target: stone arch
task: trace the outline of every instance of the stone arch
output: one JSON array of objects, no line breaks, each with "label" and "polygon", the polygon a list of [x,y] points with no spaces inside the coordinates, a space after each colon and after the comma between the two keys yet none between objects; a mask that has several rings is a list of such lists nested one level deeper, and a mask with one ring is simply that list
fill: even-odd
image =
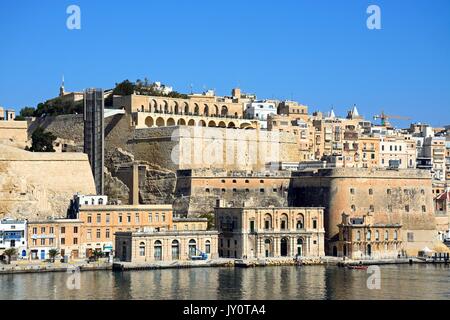
[{"label": "stone arch", "polygon": [[228,128],[236,128],[235,124],[233,123],[235,122],[229,122],[228,124]]},{"label": "stone arch", "polygon": [[165,99],[163,102],[164,113],[168,113],[169,111],[169,105],[167,101]]},{"label": "stone arch", "polygon": [[206,103],[204,106],[203,113],[204,116],[209,116],[209,107]]},{"label": "stone arch", "polygon": [[288,237],[284,237],[280,239],[280,255],[283,257],[287,257],[289,254],[289,239]]},{"label": "stone arch", "polygon": [[273,244],[271,239],[267,238],[264,241],[264,253],[265,257],[272,257],[273,255]]},{"label": "stone arch", "polygon": [[178,125],[182,125],[185,126],[186,124],[186,123],[185,119],[181,118],[178,120]]},{"label": "stone arch", "polygon": [[216,105],[214,105],[214,114],[215,116],[219,116],[219,107]]},{"label": "stone arch", "polygon": [[189,104],[186,102],[184,102],[184,111],[183,111],[185,115],[188,115],[190,111],[189,110]]},{"label": "stone arch", "polygon": [[158,117],[160,118],[157,118],[156,122],[156,126],[159,127],[163,127],[165,126],[165,122],[163,118],[162,117]]},{"label": "stone arch", "polygon": [[221,115],[223,116],[227,116],[228,114],[228,110],[227,106],[223,105],[221,108]]},{"label": "stone arch", "polygon": [[195,126],[195,120],[191,119],[188,121],[188,126]]},{"label": "stone arch", "polygon": [[170,126],[175,126],[175,120],[173,118],[169,118],[168,120],[167,118],[167,124],[165,125]]},{"label": "stone arch", "polygon": [[252,128],[251,124],[249,123],[242,123],[240,126],[241,129],[245,129]]},{"label": "stone arch", "polygon": [[211,120],[210,122],[209,120],[208,127],[216,127],[216,123],[215,122]]},{"label": "stone arch", "polygon": [[222,128],[226,128],[227,127],[225,122],[224,121],[220,121],[218,125],[218,126]]},{"label": "stone arch", "polygon": [[175,114],[179,114],[179,106],[177,102],[175,100],[174,103],[174,112]]},{"label": "stone arch", "polygon": [[206,127],[206,122],[203,120],[201,120],[198,122],[198,126]]},{"label": "stone arch", "polygon": [[153,118],[149,116],[149,118],[148,116],[145,120],[145,125],[150,128],[151,127],[153,127],[154,123],[154,122]]},{"label": "stone arch", "polygon": [[194,106],[194,115],[199,115],[199,108],[198,104],[195,103]]},{"label": "stone arch", "polygon": [[158,112],[158,104],[156,100],[154,99],[152,99],[151,102],[151,106],[150,110],[154,109],[153,110],[154,112]]}]

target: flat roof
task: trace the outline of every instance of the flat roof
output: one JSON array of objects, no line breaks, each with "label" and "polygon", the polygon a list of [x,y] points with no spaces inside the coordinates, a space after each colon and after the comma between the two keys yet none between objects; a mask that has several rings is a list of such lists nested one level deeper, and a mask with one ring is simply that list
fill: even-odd
[{"label": "flat roof", "polygon": [[150,210],[172,210],[172,205],[163,204],[159,205],[157,204],[153,204],[155,205],[85,205],[80,207],[80,211],[129,211]]}]

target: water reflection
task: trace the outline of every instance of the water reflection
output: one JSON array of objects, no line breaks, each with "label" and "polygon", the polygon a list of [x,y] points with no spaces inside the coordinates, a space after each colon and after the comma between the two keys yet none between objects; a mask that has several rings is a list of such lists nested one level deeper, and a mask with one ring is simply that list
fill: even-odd
[{"label": "water reflection", "polygon": [[80,273],[80,290],[72,290],[67,285],[69,273],[57,273],[0,275],[0,299],[171,299],[179,300],[192,299],[245,299],[265,300],[272,299],[426,299],[450,299],[450,270],[448,266],[438,265],[405,265],[401,266],[381,266],[381,290],[371,290],[367,289],[367,279],[370,275],[365,270],[352,270],[334,267],[317,266],[303,267],[275,267],[240,269],[236,268],[209,268],[160,270],[114,273],[106,271]]}]

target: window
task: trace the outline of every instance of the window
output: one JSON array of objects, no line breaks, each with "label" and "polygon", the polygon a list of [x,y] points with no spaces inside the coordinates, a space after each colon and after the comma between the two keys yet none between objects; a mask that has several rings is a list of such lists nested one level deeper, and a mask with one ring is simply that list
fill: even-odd
[{"label": "window", "polygon": [[74,238],[73,240],[73,244],[76,245],[78,244],[78,238]]},{"label": "window", "polygon": [[387,189],[387,194],[390,195],[391,195],[392,191],[391,189]]},{"label": "window", "polygon": [[155,222],[159,222],[159,214],[155,214]]},{"label": "window", "polygon": [[103,205],[103,198],[100,198],[98,202],[99,205]]},{"label": "window", "polygon": [[128,224],[131,223],[131,215],[127,215],[127,222]]},{"label": "window", "polygon": [[65,245],[65,238],[61,238],[61,245]]},{"label": "window", "polygon": [[260,190],[260,193],[264,193],[265,191],[264,187],[263,189],[262,187]]},{"label": "window", "polygon": [[92,217],[90,214],[87,218],[87,223],[92,223]]},{"label": "window", "polygon": [[384,239],[387,241],[389,238],[389,233],[386,229]]},{"label": "window", "polygon": [[32,231],[33,229],[32,233],[34,234],[37,234],[37,227],[33,227]]},{"label": "window", "polygon": [[355,194],[355,192],[354,188],[350,188],[350,192],[351,194]]},{"label": "window", "polygon": [[205,244],[205,250],[207,254],[210,254],[211,252],[211,245],[209,240],[207,240]]},{"label": "window", "polygon": [[425,213],[426,213],[426,206],[424,205],[422,205],[422,212]]},{"label": "window", "polygon": [[205,191],[206,193],[210,193],[210,189],[208,188],[206,188]]},{"label": "window", "polygon": [[275,188],[273,188],[273,192],[276,193],[277,191],[277,189]]},{"label": "window", "polygon": [[135,216],[135,222],[136,224],[140,224],[140,218],[139,213],[136,213]]},{"label": "window", "polygon": [[37,239],[33,239],[32,244],[33,242],[33,246],[36,246],[37,244]]},{"label": "window", "polygon": [[54,234],[54,227],[50,227],[49,233],[52,234]]},{"label": "window", "polygon": [[106,229],[106,231],[105,235],[108,240],[110,237],[110,229]]},{"label": "window", "polygon": [[234,193],[238,192],[237,191],[236,187],[235,189],[234,187],[232,191],[234,192],[232,193]]},{"label": "window", "polygon": [[223,193],[227,192],[226,191],[226,189],[222,188],[221,191]]},{"label": "window", "polygon": [[256,221],[252,220],[250,222],[250,233],[254,233],[255,229],[255,222]]},{"label": "window", "polygon": [[41,239],[41,245],[45,245],[45,239]]},{"label": "window", "polygon": [[356,206],[355,205],[351,205],[351,209],[354,213],[356,210]]},{"label": "window", "polygon": [[375,210],[374,209],[374,205],[370,205],[369,210],[370,212],[374,212]]},{"label": "window", "polygon": [[139,246],[139,254],[141,257],[145,256],[145,243],[143,242],[141,242]]},{"label": "window", "polygon": [[359,231],[357,231],[356,236],[356,241],[360,241],[361,239],[361,232]]},{"label": "window", "polygon": [[369,189],[369,195],[373,195],[373,189]]},{"label": "window", "polygon": [[76,234],[78,233],[78,228],[76,225],[73,230],[74,230],[73,233]]},{"label": "window", "polygon": [[405,210],[408,214],[410,210],[410,209],[409,205],[407,205],[405,206]]},{"label": "window", "polygon": [[237,181],[236,180],[232,180],[232,183],[237,183]]},{"label": "window", "polygon": [[392,212],[393,210],[393,209],[392,205],[388,205],[388,212]]},{"label": "window", "polygon": [[158,240],[154,242],[154,259],[158,261],[162,260],[162,242]]},{"label": "window", "polygon": [[101,238],[101,231],[102,230],[98,229],[96,231],[96,237],[97,239]]},{"label": "window", "polygon": [[264,180],[260,180],[260,183],[264,183]]},{"label": "window", "polygon": [[49,245],[53,245],[54,244],[54,240],[55,239],[51,238],[49,240]]},{"label": "window", "polygon": [[371,240],[371,231],[369,231],[371,230],[367,231],[366,236],[366,240],[369,241]]},{"label": "window", "polygon": [[152,213],[149,213],[148,216],[148,222],[151,223],[152,223]]},{"label": "window", "polygon": [[45,227],[41,227],[41,232],[43,235],[46,231],[46,228]]},{"label": "window", "polygon": [[379,232],[380,231],[376,230],[375,235],[375,240],[378,241],[379,241]]},{"label": "window", "polygon": [[119,215],[118,219],[119,217],[119,223],[122,223],[123,220],[121,219],[123,219],[122,216],[123,215]]},{"label": "window", "polygon": [[315,218],[313,221],[313,229],[317,229],[317,221]]},{"label": "window", "polygon": [[106,224],[109,224],[110,222],[110,214],[108,214],[110,213],[106,214]]},{"label": "window", "polygon": [[245,180],[245,183],[249,183],[249,180]]},{"label": "window", "polygon": [[91,230],[87,230],[87,239],[90,240],[92,239],[92,231]]},{"label": "window", "polygon": [[102,223],[101,222],[101,214],[97,214],[97,215],[96,219],[98,224]]}]

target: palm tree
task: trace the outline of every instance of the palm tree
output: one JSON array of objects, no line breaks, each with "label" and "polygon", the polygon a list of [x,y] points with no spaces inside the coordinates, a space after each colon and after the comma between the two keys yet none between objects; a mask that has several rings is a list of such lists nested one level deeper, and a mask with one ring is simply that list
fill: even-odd
[{"label": "palm tree", "polygon": [[54,262],[56,257],[60,254],[59,253],[58,249],[50,249],[49,251],[49,255],[52,262]]},{"label": "palm tree", "polygon": [[17,254],[17,250],[14,248],[9,248],[4,251],[4,253],[8,258],[8,263],[9,265],[11,261],[11,257],[16,255]]}]

